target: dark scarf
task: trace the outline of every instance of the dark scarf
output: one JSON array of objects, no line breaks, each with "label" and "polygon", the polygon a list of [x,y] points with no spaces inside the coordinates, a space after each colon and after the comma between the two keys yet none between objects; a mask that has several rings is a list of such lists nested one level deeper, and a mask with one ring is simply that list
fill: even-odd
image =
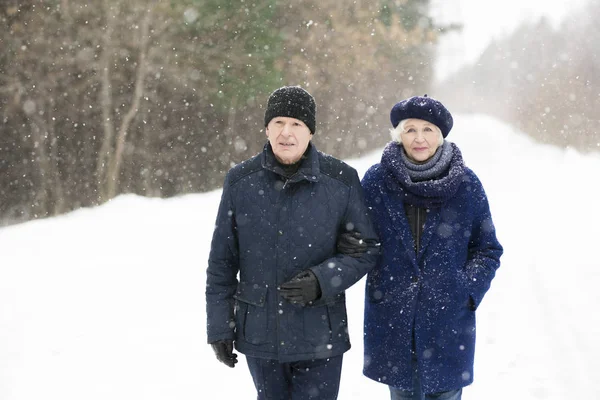
[{"label": "dark scarf", "polygon": [[277,166],[280,167],[283,172],[283,176],[287,178],[291,177],[297,172],[300,167],[302,163],[302,162],[306,157],[303,155],[301,159],[295,163],[291,164],[283,164],[276,159]]},{"label": "dark scarf", "polygon": [[[291,178],[292,176],[296,174],[303,164],[305,160],[309,158],[309,153],[311,152],[312,144],[313,143],[309,143],[306,150],[300,159],[296,163],[290,164],[284,164],[279,162],[276,157],[269,142],[267,142],[263,149],[264,158],[264,162],[265,166],[283,177],[287,179]],[[310,165],[304,167],[310,168]]]},{"label": "dark scarf", "polygon": [[405,202],[414,206],[428,208],[442,206],[447,200],[455,195],[461,183],[465,171],[465,167],[460,150],[455,144],[445,141],[443,145],[439,147],[434,155],[425,164],[416,164],[408,159],[401,144],[396,142],[390,142],[383,151],[381,163],[387,172],[387,184],[390,189],[402,191]]}]

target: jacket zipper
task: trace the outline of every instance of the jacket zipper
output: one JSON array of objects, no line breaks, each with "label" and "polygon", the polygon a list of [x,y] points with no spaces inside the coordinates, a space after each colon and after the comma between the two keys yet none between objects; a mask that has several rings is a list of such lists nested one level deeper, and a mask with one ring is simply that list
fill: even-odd
[{"label": "jacket zipper", "polygon": [[282,190],[286,188],[288,181],[289,183],[291,179],[299,173],[297,172],[295,173],[291,176],[289,178],[285,178],[284,184],[282,188]]}]

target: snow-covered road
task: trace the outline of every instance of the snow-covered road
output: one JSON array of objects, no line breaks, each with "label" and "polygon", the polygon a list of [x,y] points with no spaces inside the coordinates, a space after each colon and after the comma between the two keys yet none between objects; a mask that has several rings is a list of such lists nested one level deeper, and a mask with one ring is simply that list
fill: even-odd
[{"label": "snow-covered road", "polygon": [[[254,389],[243,360],[233,371],[217,362],[205,341],[204,286],[206,261],[220,192],[214,192],[166,200],[122,196],[101,207],[77,211],[61,217],[0,229],[0,400],[178,399],[254,398]],[[449,139],[459,145],[467,164],[479,175],[488,194],[498,234],[505,251],[498,274],[478,311],[478,338],[474,384],[464,391],[464,400],[545,399],[599,399],[600,349],[596,339],[600,336],[600,263],[598,256],[600,233],[600,187],[597,176],[600,172],[600,154],[584,155],[534,143],[522,134],[489,117],[458,115]],[[386,387],[361,376],[363,280],[348,291],[349,327],[354,347],[345,356],[340,399],[388,398]],[[349,162],[361,173],[379,159],[379,151]]]}]

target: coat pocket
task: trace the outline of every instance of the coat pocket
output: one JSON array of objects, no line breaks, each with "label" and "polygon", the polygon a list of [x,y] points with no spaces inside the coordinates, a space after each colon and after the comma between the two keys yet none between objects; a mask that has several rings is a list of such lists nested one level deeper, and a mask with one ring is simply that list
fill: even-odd
[{"label": "coat pocket", "polygon": [[234,298],[237,300],[236,315],[236,329],[238,337],[252,344],[260,344],[268,342],[267,334],[268,330],[267,322],[268,322],[267,292],[268,288],[263,285],[255,284],[244,282],[239,282]]},{"label": "coat pocket", "polygon": [[323,346],[331,343],[331,329],[328,305],[321,305],[319,306],[308,306],[303,309],[304,337],[304,340],[314,346]]},{"label": "coat pocket", "polygon": [[347,313],[346,308],[345,301],[342,300],[327,306],[329,310],[330,322],[332,333],[332,343],[341,342],[345,342],[349,341],[349,336],[347,318]]},{"label": "coat pocket", "polygon": [[346,310],[345,303],[345,296],[342,294],[337,296],[336,300],[331,300],[327,303],[316,306],[308,307],[304,308],[304,332],[305,340],[315,346],[323,346],[331,343],[344,342],[349,340]]}]

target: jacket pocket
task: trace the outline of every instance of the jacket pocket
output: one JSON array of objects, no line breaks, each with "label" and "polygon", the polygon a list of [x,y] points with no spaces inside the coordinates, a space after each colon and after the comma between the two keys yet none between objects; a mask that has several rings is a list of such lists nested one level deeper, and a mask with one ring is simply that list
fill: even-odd
[{"label": "jacket pocket", "polygon": [[470,311],[476,311],[477,307],[477,305],[474,298],[470,293],[468,296],[467,306]]},{"label": "jacket pocket", "polygon": [[244,282],[239,282],[234,298],[237,300],[236,315],[236,329],[239,338],[241,336],[244,340],[252,344],[260,344],[268,342],[267,334],[268,330],[267,324],[268,320],[267,293],[268,288],[266,286]]},{"label": "jacket pocket", "polygon": [[345,296],[342,294],[337,296],[335,300],[330,299],[327,303],[316,306],[305,307],[304,312],[304,334],[305,340],[315,346],[323,346],[332,343],[349,341],[346,309],[345,304]]},{"label": "jacket pocket", "polygon": [[468,276],[466,272],[461,269],[458,273],[458,279],[457,277],[459,287],[462,288],[463,293],[466,293],[467,298],[466,302],[463,306],[470,311],[476,311],[478,305],[476,300],[474,296],[471,291],[471,286],[470,288],[471,281]]},{"label": "jacket pocket", "polygon": [[328,305],[321,305],[319,306],[306,306],[303,310],[304,336],[304,340],[314,346],[324,346],[331,342],[331,329]]},{"label": "jacket pocket", "polygon": [[327,306],[329,310],[330,322],[332,333],[332,343],[341,342],[345,342],[349,341],[348,325],[347,320],[347,313],[346,308],[345,301],[338,301],[338,302],[331,304]]}]

